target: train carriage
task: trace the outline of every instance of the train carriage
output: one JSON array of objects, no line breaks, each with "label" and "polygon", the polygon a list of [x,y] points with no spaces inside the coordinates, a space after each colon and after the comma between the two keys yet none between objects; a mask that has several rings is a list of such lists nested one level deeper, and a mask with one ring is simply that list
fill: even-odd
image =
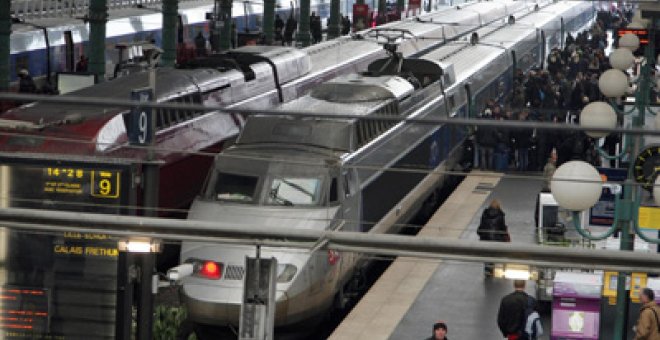
[{"label": "train carriage", "polygon": [[[457,41],[403,60],[393,52],[390,57],[372,62],[364,73],[338,77],[316,87],[307,95],[276,108],[282,116],[250,116],[236,145],[217,156],[205,190],[192,206],[188,218],[202,220],[224,220],[248,228],[252,225],[370,232],[396,232],[371,228],[425,177],[423,172],[434,169],[449,170],[461,169],[464,163],[463,142],[467,136],[466,129],[453,126],[371,120],[370,115],[390,115],[394,117],[424,119],[466,117],[493,95],[510,90],[514,67],[524,70],[540,66],[545,57],[539,32],[561,20],[571,27],[585,27],[593,13],[589,4],[561,2],[544,6],[512,24],[486,26],[476,32],[481,42]],[[352,285],[347,284],[367,260],[358,254],[346,253],[337,254],[323,250],[312,252],[289,249],[261,247],[261,256],[278,258],[275,326],[293,325],[317,317],[340,304]],[[195,264],[198,269],[210,262],[227,271],[211,278],[202,269],[182,281],[182,295],[192,321],[204,324],[235,326],[238,322],[243,287],[242,276],[245,256],[255,256],[255,247],[195,242],[183,242],[180,261]],[[407,216],[398,216],[404,223],[423,205],[423,199],[414,203]],[[290,112],[310,112],[309,118],[286,116]],[[343,118],[342,114],[358,115],[363,118]],[[450,177],[441,175],[440,183],[450,181]],[[394,168],[413,171],[388,171]],[[324,114],[314,118],[314,111]]]}]

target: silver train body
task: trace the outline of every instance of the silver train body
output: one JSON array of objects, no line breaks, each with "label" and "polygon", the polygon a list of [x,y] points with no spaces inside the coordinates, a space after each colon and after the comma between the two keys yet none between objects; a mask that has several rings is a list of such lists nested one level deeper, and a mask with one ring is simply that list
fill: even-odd
[{"label": "silver train body", "polygon": [[[417,169],[456,168],[461,162],[466,131],[460,127],[323,117],[299,119],[286,116],[287,112],[314,111],[368,116],[373,114],[423,118],[468,117],[468,105],[481,106],[487,99],[499,97],[511,87],[514,61],[518,68],[525,69],[541,65],[549,48],[555,46],[558,21],[563,21],[569,31],[577,31],[589,24],[594,15],[591,5],[578,2],[561,2],[548,5],[504,27],[485,27],[478,31],[482,44],[470,45],[467,41],[449,44],[405,61],[402,67],[413,74],[417,80],[391,75],[374,76],[349,75],[336,78],[316,87],[307,95],[278,107],[284,116],[254,116],[249,118],[237,144],[218,155],[204,191],[189,210],[189,219],[224,222],[244,226],[371,232],[389,232],[393,230],[373,230],[372,226],[398,203],[425,175],[414,172],[386,171],[391,167]],[[359,254],[282,248],[261,248],[261,257],[276,257],[279,264],[277,290],[276,326],[293,325],[326,313],[340,300],[347,284],[366,259]],[[244,263],[246,256],[255,256],[255,247],[227,244],[182,242],[181,262],[214,262],[222,268],[222,274],[213,280],[199,273],[182,280],[182,297],[193,322],[215,325],[237,325],[243,292]],[[369,66],[370,71],[382,68],[384,62],[378,59]]]}]

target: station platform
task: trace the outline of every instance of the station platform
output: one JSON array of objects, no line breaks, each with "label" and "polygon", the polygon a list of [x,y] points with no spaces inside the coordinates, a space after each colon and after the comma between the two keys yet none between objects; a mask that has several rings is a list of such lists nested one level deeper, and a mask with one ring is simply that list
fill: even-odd
[{"label": "station platform", "polygon": [[[502,338],[497,326],[497,314],[501,298],[513,291],[512,281],[504,279],[485,278],[482,263],[475,263],[432,260],[423,258],[401,257],[394,261],[329,338],[333,340],[362,339],[424,339],[432,335],[432,325],[439,320],[445,321],[448,326],[448,337],[464,339],[498,339]],[[533,209],[543,182],[540,178],[505,177],[500,173],[473,171],[464,180],[417,235],[451,238],[477,239],[476,230],[479,224],[482,211],[494,198],[499,201],[506,215],[506,220],[513,243],[534,243],[534,218]],[[531,280],[526,287],[529,294],[535,295],[535,285]],[[549,320],[544,316],[544,329],[548,329]],[[548,339],[546,335],[540,339]]]}]

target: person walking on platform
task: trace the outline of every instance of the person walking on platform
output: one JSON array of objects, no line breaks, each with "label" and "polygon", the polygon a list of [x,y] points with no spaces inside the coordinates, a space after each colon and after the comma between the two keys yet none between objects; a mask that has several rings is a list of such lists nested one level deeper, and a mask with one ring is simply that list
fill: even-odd
[{"label": "person walking on platform", "polygon": [[75,66],[75,70],[76,72],[80,72],[82,73],[87,72],[88,68],[88,58],[81,54],[78,61]]},{"label": "person walking on platform", "polygon": [[[487,126],[481,126],[477,128],[475,138],[476,136],[478,161],[479,167],[483,170],[490,170],[494,169],[493,158],[498,139],[496,128]],[[484,119],[492,119],[491,110],[487,108],[481,118]]]},{"label": "person walking on platform", "polygon": [[30,75],[27,69],[21,69],[18,74],[19,80],[19,87],[18,92],[21,93],[35,93],[37,92],[37,88],[35,83],[33,79]]},{"label": "person walking on platform", "polygon": [[277,41],[278,40],[283,42],[283,32],[285,24],[284,22],[279,15],[280,14],[276,14],[274,26],[275,30],[275,38],[273,38]]},{"label": "person walking on platform", "polygon": [[445,322],[443,321],[439,321],[434,324],[433,329],[433,335],[425,340],[448,340],[447,335],[446,337],[447,331],[447,327]]},{"label": "person walking on platform", "polygon": [[313,45],[322,41],[322,26],[320,16],[317,16],[313,11],[310,17],[310,28],[312,37]]},{"label": "person walking on platform", "polygon": [[206,55],[206,40],[204,37],[202,32],[200,30],[194,40],[196,51],[197,57],[207,56]]},{"label": "person walking on platform", "polygon": [[[503,336],[509,340],[532,340],[537,337],[534,335],[530,336],[526,330],[529,316],[538,318],[538,314],[534,315],[536,307],[536,299],[528,295],[525,291],[525,286],[526,282],[523,280],[514,280],[514,292],[506,296],[501,300],[497,320],[498,326]],[[533,319],[532,323],[538,324],[537,319]]]},{"label": "person walking on platform", "polygon": [[[481,241],[488,241],[509,242],[510,238],[505,221],[505,215],[501,208],[500,203],[496,200],[494,200],[490,203],[489,207],[484,210],[482,214],[480,223],[477,230],[477,233]],[[487,276],[491,276],[493,273],[493,263],[485,263],[484,271]]]},{"label": "person walking on platform", "polygon": [[283,47],[284,46],[291,46],[293,41],[293,37],[294,33],[297,28],[297,22],[293,17],[293,12],[289,17],[286,22],[284,33]]},{"label": "person walking on platform", "polygon": [[351,29],[351,23],[350,19],[347,15],[342,18],[342,26],[341,31],[342,35],[347,35],[350,33]]},{"label": "person walking on platform", "polygon": [[653,290],[649,288],[643,288],[639,295],[640,300],[642,305],[640,309],[640,314],[635,329],[635,340],[660,340],[660,309],[655,301],[655,294]]}]

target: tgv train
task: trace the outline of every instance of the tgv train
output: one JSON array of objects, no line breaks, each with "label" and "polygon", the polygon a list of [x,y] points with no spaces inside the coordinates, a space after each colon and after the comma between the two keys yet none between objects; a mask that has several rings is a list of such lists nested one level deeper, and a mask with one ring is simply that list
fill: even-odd
[{"label": "tgv train", "polygon": [[[27,136],[20,135],[14,136],[0,135],[0,154],[10,156],[15,153],[29,154],[33,157],[58,155],[63,158],[90,157],[101,163],[109,159],[138,164],[147,160],[145,151],[130,145],[128,131],[133,128],[143,135],[153,133],[155,137],[155,147],[161,150],[156,157],[160,163],[160,182],[162,188],[159,201],[161,208],[186,208],[200,188],[211,161],[210,157],[196,153],[206,151],[218,152],[224,143],[237,135],[243,124],[243,118],[235,115],[179,110],[158,109],[155,113],[155,131],[147,131],[147,126],[132,127],[130,121],[130,109],[123,107],[110,107],[102,108],[92,105],[60,104],[36,102],[9,111],[1,116],[0,130],[19,131]],[[155,72],[154,102],[215,105],[229,105],[246,99],[274,88],[276,73],[278,84],[286,84],[308,73],[311,67],[307,53],[288,47],[246,46],[225,54],[215,55],[205,59],[203,65],[184,69],[158,68]],[[149,88],[149,72],[140,72],[69,93],[64,97],[103,97],[107,99],[131,100],[131,90]],[[19,141],[35,138],[44,138],[42,143],[23,143]]]},{"label": "tgv train", "polygon": [[[503,22],[509,18],[518,18],[534,10],[536,3],[506,0],[486,2],[461,4],[460,6],[443,8],[433,13],[426,14],[381,26],[382,30],[397,30],[408,32],[398,40],[398,50],[404,57],[419,55],[437,47],[465,36],[478,29]],[[306,93],[312,86],[349,72],[358,72],[365,69],[371,62],[386,55],[381,45],[383,36],[379,36],[379,30],[368,30],[359,33],[352,37],[343,37],[311,46],[304,49],[310,56],[314,67],[313,71],[297,80],[282,86],[282,93],[285,102],[297,98]],[[236,108],[257,109],[277,105],[279,101],[277,93],[271,91],[232,106]],[[545,2],[539,2],[541,7]]]},{"label": "tgv train", "polygon": [[[34,102],[9,111],[0,118],[0,207],[34,208],[116,214],[143,214],[150,190],[145,184],[149,171],[147,167],[150,160],[158,166],[158,213],[162,215],[182,215],[199,192],[215,154],[231,143],[244,123],[243,118],[236,115],[178,109],[155,109],[155,131],[150,129],[149,114],[143,110],[130,110],[125,107]],[[12,231],[0,236],[0,247],[7,250],[5,261],[7,270],[0,274],[0,278],[6,285],[48,291],[49,298],[42,304],[47,307],[47,320],[34,321],[45,326],[36,328],[26,337],[93,339],[115,339],[114,312],[116,298],[118,269],[117,239],[107,235],[80,233],[50,233],[46,235]],[[210,58],[215,65],[188,69],[161,68],[156,70],[154,102],[170,103],[227,105],[272,88],[275,83],[271,64],[276,68],[279,82],[285,84],[310,71],[309,55],[294,48],[252,46]],[[130,100],[135,89],[137,98],[148,93],[140,90],[150,86],[149,72],[132,74],[65,94],[62,98],[104,98],[112,100]],[[177,262],[178,248],[170,250],[159,256],[159,267],[167,268]],[[140,141],[154,135],[153,158]],[[19,324],[2,327],[2,331],[14,327],[22,332],[33,324]],[[21,305],[16,309],[32,313],[31,307]]]},{"label": "tgv train", "polygon": [[[253,226],[266,227],[375,232],[372,226],[397,204],[425,176],[415,171],[387,171],[396,168],[427,170],[438,168],[452,170],[462,166],[465,129],[453,126],[370,120],[371,115],[388,115],[401,118],[438,118],[467,117],[490,98],[498,98],[511,89],[514,68],[524,70],[541,65],[549,49],[560,43],[562,32],[575,32],[587,26],[594,16],[592,5],[579,2],[560,2],[545,6],[510,25],[485,27],[476,32],[481,43],[459,42],[451,43],[413,58],[401,58],[395,54],[372,62],[365,73],[341,76],[317,86],[307,95],[275,108],[281,115],[259,115],[249,117],[237,143],[217,156],[204,190],[189,211],[188,219],[225,222],[249,228]],[[342,303],[344,294],[350,293],[351,282],[367,259],[360,254],[320,250],[312,251],[290,248],[262,247],[259,254],[266,258],[275,257],[278,261],[275,326],[295,325],[321,315]],[[197,263],[198,272],[182,280],[181,293],[192,322],[211,325],[237,325],[243,296],[244,258],[257,256],[255,247],[201,242],[182,242],[181,263]],[[333,113],[359,116],[364,119],[327,117]],[[297,118],[287,114],[293,112],[310,112],[310,117]],[[323,117],[314,117],[314,112],[324,113]],[[422,206],[420,201],[410,213]]]},{"label": "tgv train", "polygon": [[[32,18],[20,16],[23,21],[12,23],[10,68],[12,81],[16,80],[18,71],[26,68],[32,76],[38,77],[57,72],[75,71],[75,64],[81,54],[85,54],[89,38],[89,26],[82,17]],[[160,5],[150,5],[154,8],[139,8],[110,10],[106,30],[106,74],[111,75],[118,60],[117,44],[154,40],[160,47],[162,39],[162,15]],[[199,0],[201,1],[179,2],[177,44],[192,44],[196,35],[201,31],[207,39],[209,35],[209,22],[206,14],[213,12],[213,0]],[[238,32],[253,32],[261,30],[263,14],[263,3],[259,1],[233,1],[232,14]],[[276,11],[284,18],[288,17],[292,11],[297,13],[297,2],[291,1],[277,0]],[[325,19],[329,15],[329,1],[311,0],[311,9]],[[352,6],[353,0],[341,0],[342,6]]]}]

